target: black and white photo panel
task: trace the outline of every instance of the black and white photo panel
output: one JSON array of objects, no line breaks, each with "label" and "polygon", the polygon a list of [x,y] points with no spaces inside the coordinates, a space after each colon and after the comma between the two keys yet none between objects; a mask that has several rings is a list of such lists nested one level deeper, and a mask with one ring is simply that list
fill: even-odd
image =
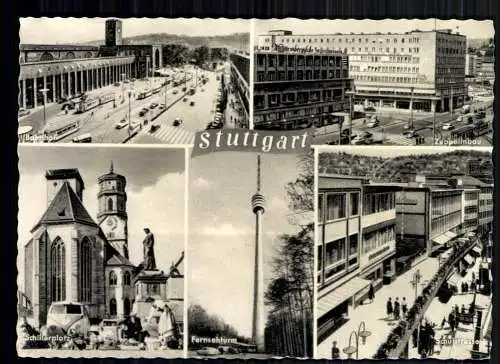
[{"label": "black and white photo panel", "polygon": [[255,21],[253,63],[253,120],[255,129],[288,130],[293,129],[316,128],[313,144],[389,145],[492,146],[493,123],[493,86],[495,78],[494,65],[494,30],[493,21],[421,19],[380,20],[360,19],[339,20],[299,19],[280,19],[260,20]]},{"label": "black and white photo panel", "polygon": [[183,357],[185,302],[184,297],[186,174],[186,152],[184,148],[107,147],[24,145],[19,147],[19,166],[18,259],[18,303],[17,348],[19,356],[34,357]]},{"label": "black and white photo panel", "polygon": [[472,147],[400,147],[397,151],[390,147],[324,147],[318,149],[316,169],[317,176],[316,257],[315,271],[317,286],[315,319],[317,336],[316,359],[431,359],[461,360],[489,358],[492,345],[492,269],[493,189],[492,149]]}]

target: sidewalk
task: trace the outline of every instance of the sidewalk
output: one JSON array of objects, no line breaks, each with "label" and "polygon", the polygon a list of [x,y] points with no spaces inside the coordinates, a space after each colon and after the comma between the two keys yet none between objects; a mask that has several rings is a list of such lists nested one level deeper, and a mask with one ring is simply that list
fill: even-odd
[{"label": "sidewalk", "polygon": [[[426,312],[425,317],[428,321],[436,324],[436,340],[445,340],[442,346],[436,344],[434,355],[430,356],[431,358],[444,359],[453,359],[462,360],[471,358],[470,350],[472,350],[472,344],[474,340],[474,336],[476,317],[473,325],[468,325],[460,324],[453,341],[450,335],[449,339],[445,339],[450,332],[448,322],[442,330],[440,327],[443,317],[447,317],[456,304],[461,308],[463,304],[467,309],[473,300],[474,294],[472,293],[454,295],[447,303],[441,303],[436,296]],[[483,314],[483,323],[485,322],[487,309],[491,304],[491,296],[485,296],[477,293],[476,298],[476,307],[484,309]],[[472,279],[472,274],[474,271],[477,277],[481,259],[477,258],[473,267],[469,268],[466,275],[457,282],[460,287],[461,282],[471,283]],[[420,358],[416,348],[413,348],[410,342],[409,355],[409,359]],[[480,350],[484,350],[486,345],[485,340],[481,340]]]},{"label": "sidewalk", "polygon": [[342,350],[349,345],[349,337],[352,331],[357,331],[361,322],[364,321],[366,326],[366,330],[372,333],[366,340],[366,345],[359,344],[359,359],[371,359],[376,353],[380,345],[385,342],[396,321],[387,321],[386,314],[386,303],[389,297],[394,301],[397,296],[400,302],[405,296],[408,308],[413,305],[415,298],[415,290],[411,284],[414,272],[418,269],[422,277],[420,287],[418,287],[418,295],[429,281],[438,272],[439,264],[437,258],[426,258],[420,263],[415,265],[408,271],[397,277],[396,280],[389,285],[385,285],[375,293],[375,297],[372,303],[364,304],[357,307],[355,309],[349,308],[349,320],[321,343],[317,347],[317,357],[331,359],[331,349],[333,341],[337,341],[337,347],[341,350],[340,359],[348,359],[348,357]]}]

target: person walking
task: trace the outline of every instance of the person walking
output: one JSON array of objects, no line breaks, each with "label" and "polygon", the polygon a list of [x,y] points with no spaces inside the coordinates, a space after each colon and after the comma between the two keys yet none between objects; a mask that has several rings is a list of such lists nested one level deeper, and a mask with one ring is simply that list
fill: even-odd
[{"label": "person walking", "polygon": [[338,347],[337,346],[337,342],[333,340],[331,352],[332,358],[332,360],[339,359],[340,357],[340,351]]},{"label": "person walking", "polygon": [[446,319],[444,316],[443,319],[441,323],[441,330],[445,328],[444,327],[446,324]]},{"label": "person walking", "polygon": [[389,321],[392,317],[393,311],[393,307],[391,298],[390,296],[387,302],[386,307],[387,318]]},{"label": "person walking", "polygon": [[369,290],[368,293],[368,298],[370,301],[370,303],[372,303],[374,299],[374,289],[373,284],[370,284]]},{"label": "person walking", "polygon": [[402,308],[403,317],[405,320],[406,316],[408,309],[406,299],[407,298],[403,297],[401,308]]},{"label": "person walking", "polygon": [[399,298],[397,297],[394,303],[394,318],[397,320],[401,319],[400,318],[400,305]]}]

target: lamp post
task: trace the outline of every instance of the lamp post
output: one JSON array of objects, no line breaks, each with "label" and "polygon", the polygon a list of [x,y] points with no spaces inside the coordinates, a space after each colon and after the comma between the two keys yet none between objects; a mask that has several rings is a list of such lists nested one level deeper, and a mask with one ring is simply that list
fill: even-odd
[{"label": "lamp post", "polygon": [[[356,354],[356,360],[360,359],[359,358],[359,339],[362,338],[362,345],[366,345],[366,338],[371,335],[371,332],[366,330],[366,326],[364,321],[361,321],[357,331],[352,331],[349,337],[349,343],[347,347],[343,349],[343,353],[347,354],[349,359],[351,358],[353,354]],[[351,344],[353,335],[355,336],[355,346]]]},{"label": "lamp post", "polygon": [[122,99],[124,99],[124,92],[125,84],[123,83],[125,80],[127,75],[125,74],[127,73],[123,73],[121,74],[122,88]]},{"label": "lamp post", "polygon": [[128,94],[129,105],[128,106],[129,111],[128,112],[128,132],[130,136],[131,128],[131,101],[132,93],[131,89],[129,89]]},{"label": "lamp post", "polygon": [[49,89],[47,88],[42,88],[44,89],[40,89],[39,92],[42,93],[43,97],[43,115],[44,127],[46,124],[46,104],[47,94],[49,91]]},{"label": "lamp post", "polygon": [[414,87],[411,87],[411,91],[410,106],[410,116],[409,125],[409,129],[412,130],[414,129],[413,114],[413,101],[414,91]]},{"label": "lamp post", "polygon": [[351,138],[352,132],[352,124],[353,112],[353,108],[352,99],[355,92],[352,90],[350,89],[345,92],[349,97],[349,138]]},{"label": "lamp post", "polygon": [[440,100],[440,94],[438,93],[437,92],[435,97],[433,97],[431,102],[434,102],[433,115],[433,145],[435,145],[436,131],[436,113],[437,101]]},{"label": "lamp post", "polygon": [[453,87],[454,81],[449,81],[450,89],[450,115],[453,115]]}]

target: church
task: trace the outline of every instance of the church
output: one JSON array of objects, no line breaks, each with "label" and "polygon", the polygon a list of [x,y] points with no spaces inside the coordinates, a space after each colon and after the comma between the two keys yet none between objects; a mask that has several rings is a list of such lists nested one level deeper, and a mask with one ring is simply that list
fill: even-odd
[{"label": "church", "polygon": [[[31,230],[32,238],[24,245],[25,271],[24,293],[31,302],[33,323],[39,327],[44,326],[51,303],[61,301],[82,303],[86,305],[92,321],[97,322],[105,318],[122,318],[130,314],[139,290],[139,281],[140,269],[129,261],[128,250],[128,227],[126,178],[114,172],[113,162],[109,171],[98,178],[98,211],[95,221],[84,207],[83,194],[85,186],[78,169],[58,169],[45,171],[47,210]],[[158,271],[166,285],[161,298],[177,301],[183,301],[183,290],[174,288],[183,285],[183,253],[166,274]]]}]

